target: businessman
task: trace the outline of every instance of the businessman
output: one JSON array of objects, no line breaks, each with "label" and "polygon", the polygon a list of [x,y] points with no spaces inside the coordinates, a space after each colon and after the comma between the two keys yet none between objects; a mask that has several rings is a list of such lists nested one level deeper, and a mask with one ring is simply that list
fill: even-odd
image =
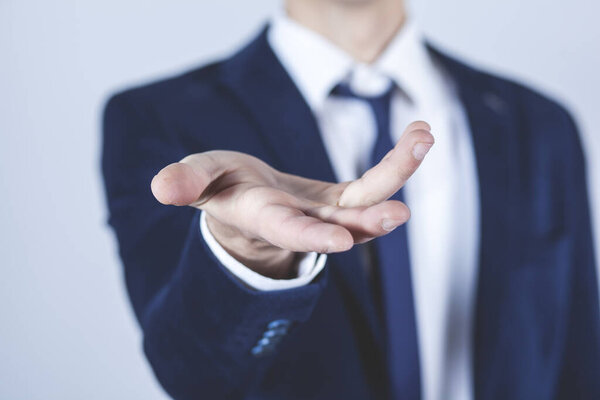
[{"label": "businessman", "polygon": [[104,114],[103,169],[111,223],[117,235],[129,295],[144,335],[144,350],[158,380],[173,399],[191,399],[600,399],[600,319],[582,149],[572,118],[559,104],[521,85],[466,66],[425,41],[400,0],[286,0],[285,11],[273,18],[258,36],[231,57],[168,79],[125,91],[110,98]]}]

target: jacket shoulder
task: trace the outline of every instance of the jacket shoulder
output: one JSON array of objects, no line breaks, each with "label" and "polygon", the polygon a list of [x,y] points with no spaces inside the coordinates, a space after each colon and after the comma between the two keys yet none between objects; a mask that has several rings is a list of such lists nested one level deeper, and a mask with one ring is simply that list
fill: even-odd
[{"label": "jacket shoulder", "polygon": [[197,100],[207,99],[218,94],[219,90],[218,78],[223,61],[216,61],[175,75],[136,85],[132,85],[123,89],[117,91],[110,95],[106,103],[105,109],[124,104],[141,106],[143,105],[157,107],[181,102],[192,97]]},{"label": "jacket shoulder", "polygon": [[501,76],[487,72],[479,71],[483,79],[487,80],[489,86],[504,94],[509,102],[514,105],[514,110],[519,116],[537,120],[542,119],[548,119],[554,123],[558,122],[563,123],[568,122],[572,124],[573,120],[571,113],[565,105],[553,96],[545,93],[541,90],[525,84],[517,80]]},{"label": "jacket shoulder", "polygon": [[494,105],[499,107],[506,106],[520,117],[532,120],[549,119],[553,122],[567,122],[573,125],[573,119],[570,112],[562,103],[552,96],[545,93],[541,90],[525,84],[516,79],[507,77],[458,60],[441,52],[436,49],[432,49],[433,52],[454,78],[464,85],[468,85],[485,98],[485,94],[493,94],[500,103]]},{"label": "jacket shoulder", "polygon": [[561,102],[537,89],[522,83],[517,80],[500,75],[460,61],[442,52],[434,47],[429,46],[433,55],[457,86],[458,92],[469,91],[471,99],[477,98],[496,113],[499,117],[513,127],[511,131],[517,138],[516,140],[546,149],[556,157],[563,157],[559,154],[564,147],[580,146],[578,130],[571,113]]}]

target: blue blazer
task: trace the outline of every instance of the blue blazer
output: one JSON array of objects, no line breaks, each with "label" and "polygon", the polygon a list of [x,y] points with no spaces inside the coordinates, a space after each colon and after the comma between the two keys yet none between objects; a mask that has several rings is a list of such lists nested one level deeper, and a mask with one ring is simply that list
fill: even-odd
[{"label": "blue blazer", "polygon": [[[377,293],[368,285],[357,249],[330,256],[325,271],[308,286],[284,291],[264,292],[250,290],[230,275],[206,247],[199,230],[199,210],[159,205],[150,192],[150,181],[159,169],[192,153],[216,149],[234,150],[254,155],[282,171],[314,179],[335,180],[314,116],[266,42],[266,28],[256,39],[232,57],[172,78],[122,92],[109,99],[104,115],[103,170],[111,224],[117,235],[129,295],[144,336],[144,351],[160,383],[174,399],[401,399],[403,394],[390,392],[383,324],[377,313]],[[476,156],[481,200],[480,255],[473,347],[474,390],[476,399],[600,399],[600,316],[582,149],[573,120],[560,105],[520,85],[468,67],[431,47],[431,51],[455,80],[469,120]]]}]

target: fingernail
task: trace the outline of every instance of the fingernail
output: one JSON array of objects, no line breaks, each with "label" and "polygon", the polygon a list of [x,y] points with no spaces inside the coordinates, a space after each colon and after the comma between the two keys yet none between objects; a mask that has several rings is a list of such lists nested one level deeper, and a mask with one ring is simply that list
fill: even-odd
[{"label": "fingernail", "polygon": [[381,225],[384,230],[389,232],[393,230],[401,224],[402,222],[397,220],[389,219],[383,219],[381,223]]},{"label": "fingernail", "polygon": [[414,145],[412,152],[413,156],[415,159],[420,161],[424,159],[425,155],[427,154],[429,150],[432,146],[432,144],[428,143],[418,143]]}]

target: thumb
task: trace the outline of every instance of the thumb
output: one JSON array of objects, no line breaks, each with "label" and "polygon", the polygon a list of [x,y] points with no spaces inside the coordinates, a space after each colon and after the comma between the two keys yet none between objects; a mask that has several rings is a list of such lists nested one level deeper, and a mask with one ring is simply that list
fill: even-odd
[{"label": "thumb", "polygon": [[151,186],[152,193],[159,202],[166,205],[174,205],[181,206],[190,205],[197,202],[209,184],[221,175],[221,168],[214,158],[206,153],[199,153],[187,157],[176,163],[171,164],[165,167],[152,179]]}]

